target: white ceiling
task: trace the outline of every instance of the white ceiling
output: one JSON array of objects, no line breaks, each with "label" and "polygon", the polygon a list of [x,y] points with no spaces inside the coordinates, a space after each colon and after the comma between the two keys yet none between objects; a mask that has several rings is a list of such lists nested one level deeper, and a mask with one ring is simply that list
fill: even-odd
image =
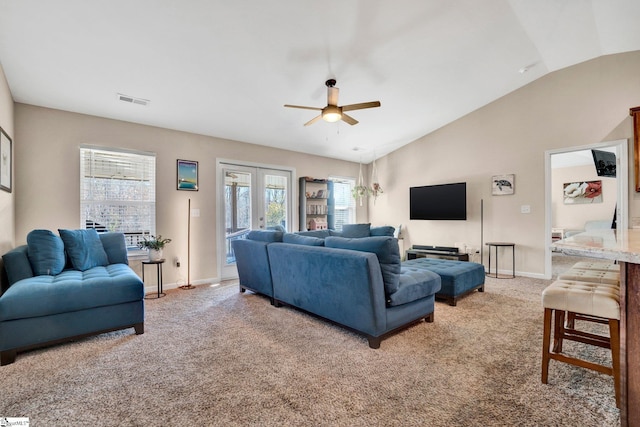
[{"label": "white ceiling", "polygon": [[[640,0],[321,0],[133,0],[0,0],[0,57],[14,100],[20,102],[354,161],[368,162],[439,128],[548,73],[598,56],[640,49]],[[360,124],[319,122],[309,127],[301,126],[316,115],[315,111],[283,108],[285,103],[323,107],[327,103],[324,81],[334,77],[340,90],[340,105],[379,100],[381,108],[349,112]],[[148,107],[118,101],[117,92],[151,101]]]}]

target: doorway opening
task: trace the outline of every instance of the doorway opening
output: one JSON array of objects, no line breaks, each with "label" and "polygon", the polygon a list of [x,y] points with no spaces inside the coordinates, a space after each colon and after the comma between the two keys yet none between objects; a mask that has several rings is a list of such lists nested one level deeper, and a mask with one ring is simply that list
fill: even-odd
[{"label": "doorway opening", "polygon": [[[583,230],[586,223],[593,224],[600,223],[608,228],[615,224],[615,228],[628,229],[628,141],[625,139],[580,146],[545,151],[545,278],[550,279],[554,276],[553,255],[550,246],[552,241]],[[603,169],[601,157],[608,158],[607,153],[613,153],[615,157],[615,167],[605,164]]]}]

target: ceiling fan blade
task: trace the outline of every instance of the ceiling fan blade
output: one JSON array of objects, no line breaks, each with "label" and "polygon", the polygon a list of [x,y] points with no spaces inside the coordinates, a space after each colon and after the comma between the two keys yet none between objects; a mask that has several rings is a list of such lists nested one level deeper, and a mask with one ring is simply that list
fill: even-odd
[{"label": "ceiling fan blade", "polygon": [[285,104],[284,107],[292,108],[305,109],[311,110],[322,111],[322,108],[318,107],[314,107],[302,106]]},{"label": "ceiling fan blade", "polygon": [[342,106],[342,111],[347,111],[358,110],[362,109],[380,107],[381,105],[382,104],[378,101],[372,101],[374,102],[369,102],[363,103],[353,104]]},{"label": "ceiling fan blade", "polygon": [[338,100],[339,88],[335,87],[328,87],[328,104],[337,106],[338,102]]},{"label": "ceiling fan blade", "polygon": [[357,120],[352,117],[348,115],[343,113],[340,119],[351,125],[354,125],[359,123]]},{"label": "ceiling fan blade", "polygon": [[322,119],[322,115],[319,115],[317,116],[306,123],[304,125],[305,127],[311,125],[315,123],[321,119]]}]

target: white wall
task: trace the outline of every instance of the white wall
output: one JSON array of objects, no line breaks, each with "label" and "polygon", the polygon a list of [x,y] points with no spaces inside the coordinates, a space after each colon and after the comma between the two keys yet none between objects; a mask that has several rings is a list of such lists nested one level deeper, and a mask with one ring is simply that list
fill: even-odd
[{"label": "white wall", "polygon": [[[633,138],[629,108],[640,105],[640,51],[603,57],[552,73],[384,157],[377,162],[380,181],[386,192],[369,211],[372,222],[403,223],[407,228],[405,235],[405,247],[414,244],[428,244],[452,246],[456,241],[480,246],[480,201],[484,199],[484,241],[506,241],[516,243],[516,269],[519,274],[543,277],[545,248],[549,243],[545,233],[545,150],[584,145],[604,141]],[[409,221],[409,186],[467,181],[468,221]],[[515,195],[491,196],[491,176],[515,173]],[[640,196],[633,193],[630,198],[630,217],[640,210]],[[531,206],[531,214],[520,213],[523,205]],[[630,147],[630,160],[634,156]]]},{"label": "white wall", "polygon": [[[177,255],[184,261],[187,256],[187,205],[190,197],[192,209],[200,209],[200,216],[191,220],[191,278],[193,282],[218,278],[216,240],[216,159],[220,158],[291,167],[295,168],[297,176],[326,177],[330,175],[357,177],[359,164],[232,141],[73,113],[17,103],[15,107],[16,138],[20,143],[15,151],[16,164],[15,175],[16,211],[15,244],[23,244],[29,231],[36,228],[55,230],[62,228],[80,228],[79,171],[79,145],[86,144],[107,147],[116,147],[155,152],[157,164],[157,219],[156,232],[173,240],[164,250],[164,257],[172,261]],[[176,191],[176,159],[194,160],[199,162],[199,192]],[[174,284],[178,276],[187,277],[183,262],[182,272],[171,263],[164,264],[164,282]],[[293,203],[295,227],[298,222],[297,199]],[[366,220],[365,209],[357,216]],[[139,273],[140,266],[133,264]],[[297,191],[297,180],[293,186]]]}]

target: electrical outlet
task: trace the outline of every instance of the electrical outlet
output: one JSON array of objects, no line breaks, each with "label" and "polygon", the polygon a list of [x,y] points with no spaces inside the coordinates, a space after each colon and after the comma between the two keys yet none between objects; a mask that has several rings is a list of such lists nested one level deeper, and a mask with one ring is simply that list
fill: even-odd
[{"label": "electrical outlet", "polygon": [[527,214],[531,213],[531,206],[529,205],[521,205],[521,213],[523,214]]}]

